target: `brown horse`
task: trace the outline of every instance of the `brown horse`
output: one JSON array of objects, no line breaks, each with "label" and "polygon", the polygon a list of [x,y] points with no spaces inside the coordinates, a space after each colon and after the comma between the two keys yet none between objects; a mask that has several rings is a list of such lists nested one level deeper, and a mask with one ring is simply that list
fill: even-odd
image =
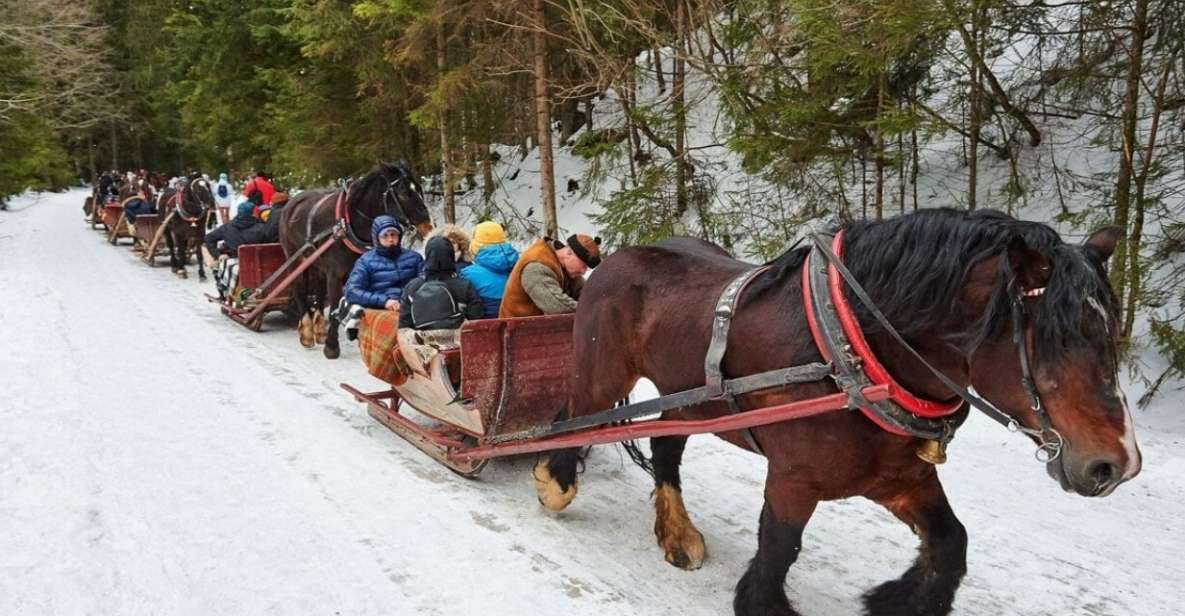
[{"label": "brown horse", "polygon": [[[300,318],[301,341],[306,347],[324,340],[324,356],[333,360],[340,355],[337,330],[338,316],[331,309],[328,325],[324,326],[323,309],[335,307],[341,298],[345,281],[357,257],[370,246],[370,227],[374,218],[383,214],[391,215],[407,228],[414,227],[422,237],[432,228],[430,216],[424,201],[422,188],[405,161],[394,163],[380,162],[367,175],[351,184],[347,189],[307,190],[292,198],[282,210],[279,226],[280,243],[288,257],[306,248],[306,244],[330,232],[337,224],[342,224],[345,237],[330,248],[307,270],[304,280],[294,286],[293,295],[294,311]],[[315,339],[310,339],[304,332],[316,329]]]},{"label": "brown horse", "polygon": [[211,184],[199,174],[195,173],[182,181],[177,188],[167,188],[161,195],[158,207],[159,214],[168,220],[164,234],[169,249],[171,269],[180,278],[187,278],[186,264],[192,250],[197,256],[199,280],[205,281],[206,277],[203,260],[198,252],[204,239],[208,219],[214,212],[215,202]]},{"label": "brown horse", "polygon": [[[1121,234],[1115,228],[1097,232],[1083,245],[1065,244],[1051,228],[989,212],[927,210],[881,222],[859,222],[843,227],[842,260],[896,330],[930,363],[960,386],[969,387],[1033,434],[1040,418],[1046,417],[1062,442],[1061,454],[1047,463],[1047,471],[1068,491],[1103,497],[1140,471],[1141,461],[1124,396],[1117,386],[1116,302],[1103,269]],[[966,568],[967,534],[948,503],[934,466],[918,457],[922,439],[889,433],[859,412],[842,411],[753,429],[752,435],[768,464],[756,555],[735,589],[734,612],[743,616],[795,614],[784,592],[784,578],[801,550],[801,533],[820,501],[862,496],[877,502],[909,526],[921,538],[920,556],[904,575],[865,594],[868,614],[947,615]],[[626,248],[607,258],[584,288],[574,323],[574,371],[568,411],[576,417],[610,407],[645,376],[664,394],[702,387],[715,303],[725,284],[750,267],[706,242],[678,237],[652,246]],[[822,360],[806,324],[800,274],[809,248],[784,253],[742,293],[721,368],[728,378]],[[656,536],[668,562],[685,569],[699,568],[706,554],[703,538],[688,516],[681,494],[679,467],[686,436],[651,439],[655,482]],[[843,290],[875,356],[908,392],[957,407],[958,401],[940,379],[891,337],[845,285]],[[577,451],[564,450],[540,461],[534,472],[540,502],[555,511],[567,506],[576,495]],[[835,383],[824,381],[754,392],[737,398],[741,411],[834,393]],[[723,402],[667,413],[664,418],[706,418],[730,412]],[[752,449],[741,432],[718,435],[739,447]],[[1035,390],[1021,381],[1031,356]],[[1023,338],[1013,342],[1013,322],[1021,323]]]}]

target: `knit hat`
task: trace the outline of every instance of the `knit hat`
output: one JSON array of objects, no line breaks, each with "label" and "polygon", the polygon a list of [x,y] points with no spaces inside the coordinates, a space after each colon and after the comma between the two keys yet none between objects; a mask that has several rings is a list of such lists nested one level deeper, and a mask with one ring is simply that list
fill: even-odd
[{"label": "knit hat", "polygon": [[255,205],[252,201],[248,200],[244,200],[237,205],[236,214],[238,216],[250,215],[253,213]]},{"label": "knit hat", "polygon": [[596,267],[601,263],[599,247],[602,241],[600,237],[592,237],[581,234],[574,234],[568,238],[566,243],[562,243],[557,240],[554,242],[554,246],[557,250],[565,247],[570,248],[577,257],[591,269]]},{"label": "knit hat", "polygon": [[506,242],[506,237],[505,232],[501,225],[493,221],[484,221],[475,226],[470,247],[475,254],[483,247],[489,245],[498,244]]}]

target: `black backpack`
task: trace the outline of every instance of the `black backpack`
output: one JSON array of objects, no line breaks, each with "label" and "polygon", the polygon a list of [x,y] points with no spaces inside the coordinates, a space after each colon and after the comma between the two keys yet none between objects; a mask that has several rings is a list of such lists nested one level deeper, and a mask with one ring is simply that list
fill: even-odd
[{"label": "black backpack", "polygon": [[439,329],[458,329],[464,320],[464,316],[461,307],[455,300],[446,283],[440,280],[429,280],[424,282],[411,293],[409,300],[413,328],[418,330]]}]

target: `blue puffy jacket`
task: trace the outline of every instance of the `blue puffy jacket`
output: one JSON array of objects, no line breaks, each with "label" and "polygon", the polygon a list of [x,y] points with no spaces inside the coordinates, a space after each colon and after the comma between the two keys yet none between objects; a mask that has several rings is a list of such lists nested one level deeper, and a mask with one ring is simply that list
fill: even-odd
[{"label": "blue puffy jacket", "polygon": [[483,310],[483,318],[496,318],[508,278],[519,257],[518,251],[508,243],[499,243],[482,247],[475,256],[473,265],[460,270],[459,274],[472,282],[482,300]]},{"label": "blue puffy jacket", "polygon": [[399,226],[392,217],[384,215],[376,218],[372,225],[372,238],[375,248],[363,254],[355,263],[345,285],[345,295],[347,302],[381,310],[389,299],[399,300],[405,285],[417,277],[422,266],[423,257],[411,250],[406,250],[397,245],[389,248],[382,247],[378,239],[380,232],[391,226],[402,232]]}]

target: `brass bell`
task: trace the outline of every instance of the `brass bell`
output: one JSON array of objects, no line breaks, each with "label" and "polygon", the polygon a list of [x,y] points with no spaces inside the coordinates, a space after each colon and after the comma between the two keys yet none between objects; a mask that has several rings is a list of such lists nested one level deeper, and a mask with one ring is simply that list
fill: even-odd
[{"label": "brass bell", "polygon": [[945,445],[941,442],[937,440],[927,440],[916,450],[916,455],[921,459],[933,465],[939,465],[945,463],[947,459],[945,451]]}]

